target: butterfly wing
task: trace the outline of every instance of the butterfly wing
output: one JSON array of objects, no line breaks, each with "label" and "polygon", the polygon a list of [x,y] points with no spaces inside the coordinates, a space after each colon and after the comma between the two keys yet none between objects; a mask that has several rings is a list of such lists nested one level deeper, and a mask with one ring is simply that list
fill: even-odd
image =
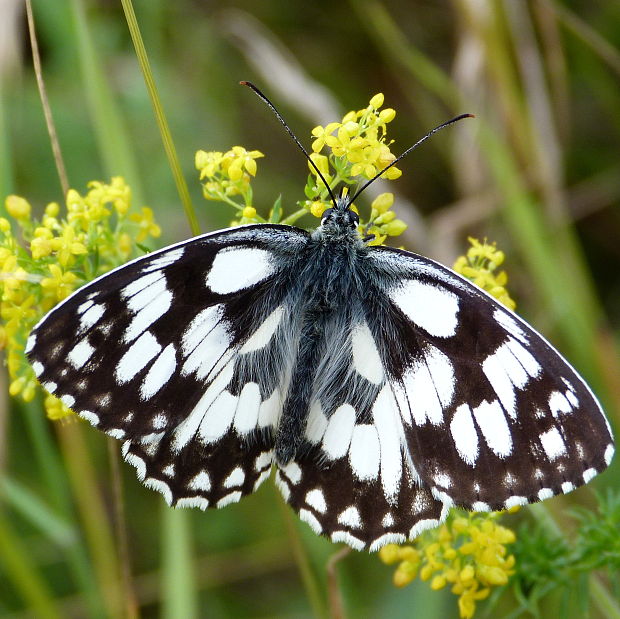
[{"label": "butterfly wing", "polygon": [[42,385],[97,428],[126,441],[122,450],[146,484],[162,492],[169,503],[200,506],[223,505],[251,492],[268,476],[272,461],[273,431],[281,411],[283,384],[294,360],[287,334],[294,333],[294,319],[285,307],[289,284],[287,266],[308,240],[306,231],[274,225],[257,225],[204,235],[145,256],[104,275],[80,289],[41,320],[28,339],[27,354]]},{"label": "butterfly wing", "polygon": [[593,394],[567,362],[527,324],[473,284],[435,262],[405,251],[372,247],[358,272],[359,290],[347,299],[348,328],[334,329],[315,380],[305,436],[307,442],[296,458],[278,471],[277,480],[284,497],[316,531],[360,549],[375,550],[388,542],[405,542],[442,521],[448,507],[455,504],[472,510],[502,509],[569,491],[584,483],[608,465],[614,451],[610,428]]},{"label": "butterfly wing", "polygon": [[391,306],[371,327],[382,346],[390,385],[399,414],[404,423],[407,442],[417,471],[438,500],[475,510],[503,509],[570,491],[606,468],[614,452],[612,432],[596,398],[576,372],[542,336],[492,297],[448,269],[428,259],[399,250],[381,248],[371,254],[379,281],[389,282],[385,291]]}]

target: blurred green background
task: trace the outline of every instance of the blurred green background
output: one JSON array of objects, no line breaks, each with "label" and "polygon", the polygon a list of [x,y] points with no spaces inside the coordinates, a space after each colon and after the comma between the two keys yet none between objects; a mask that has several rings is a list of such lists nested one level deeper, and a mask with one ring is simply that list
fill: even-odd
[{"label": "blurred green background", "polygon": [[[495,240],[506,253],[509,288],[520,312],[557,345],[593,385],[614,423],[620,409],[618,334],[620,327],[620,3],[599,1],[506,0],[293,2],[281,0],[194,1],[137,0],[134,6],[163,106],[203,232],[225,226],[233,216],[227,207],[203,201],[193,162],[196,149],[225,150],[237,144],[264,152],[254,184],[255,206],[264,216],[278,194],[289,213],[303,194],[308,165],[275,118],[238,80],[253,80],[274,101],[300,139],[309,147],[311,129],[362,107],[379,91],[398,115],[389,128],[395,154],[404,150],[435,125],[456,114],[469,111],[477,116],[436,136],[402,162],[403,177],[388,187],[397,194],[395,210],[410,226],[401,241],[405,247],[449,264],[466,249],[468,234]],[[118,537],[111,479],[118,445],[82,424],[53,424],[43,419],[40,407],[11,403],[4,388],[0,408],[0,616],[123,616],[132,608],[116,578],[123,567],[112,541]],[[142,617],[307,617],[325,612],[326,561],[337,548],[286,515],[272,483],[266,483],[258,493],[220,511],[171,511],[158,494],[141,487],[129,466],[120,463],[134,591]],[[120,2],[108,0],[32,0],[44,77],[71,186],[83,192],[88,181],[122,174],[131,184],[137,205],[151,205],[163,230],[162,245],[190,236]],[[0,194],[18,193],[38,208],[62,197],[35,79],[23,0],[2,0],[0,10]],[[458,617],[455,597],[417,582],[403,591],[391,587],[391,570],[372,555],[353,553],[340,564],[341,590],[349,617]],[[559,518],[570,503],[592,504],[589,489],[551,502]],[[593,484],[601,489],[619,484],[617,463]],[[504,616],[515,604],[507,592],[490,616]],[[304,585],[303,562],[318,590],[314,597]],[[314,226],[309,216],[299,225]]]}]

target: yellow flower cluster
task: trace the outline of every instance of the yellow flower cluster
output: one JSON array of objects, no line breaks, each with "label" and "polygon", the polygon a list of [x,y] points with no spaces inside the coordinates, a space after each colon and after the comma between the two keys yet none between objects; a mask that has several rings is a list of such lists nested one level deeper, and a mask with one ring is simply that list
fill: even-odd
[{"label": "yellow flower cluster", "polygon": [[[395,118],[395,111],[390,108],[380,110],[384,102],[383,94],[379,93],[371,98],[368,106],[362,110],[348,112],[341,121],[315,127],[311,132],[314,138],[310,157],[332,189],[340,184],[351,185],[356,184],[360,179],[370,179],[395,160],[386,141],[387,124]],[[387,237],[400,235],[407,227],[403,221],[396,218],[396,214],[391,210],[394,200],[393,193],[384,193],[377,197],[371,205],[371,215],[367,222],[360,222],[360,233],[364,236],[375,236],[370,245],[382,245]],[[305,191],[308,200],[303,205],[314,217],[321,217],[324,211],[331,206],[328,193],[314,168],[309,164],[311,173]],[[398,168],[393,167],[386,171],[383,177],[390,180],[398,179],[402,173]],[[328,155],[320,154],[325,146],[332,152]]]},{"label": "yellow flower cluster", "polygon": [[[260,151],[255,150],[249,151],[241,146],[233,146],[229,151],[225,152],[199,150],[195,157],[195,165],[200,174],[200,178],[203,182],[203,194],[206,199],[224,202],[229,204],[236,208],[242,220],[236,223],[252,223],[261,221],[252,205],[252,190],[250,182],[257,172],[257,159],[264,156]],[[241,196],[243,200],[243,206],[234,200],[232,196]]]},{"label": "yellow flower cluster", "polygon": [[493,586],[505,585],[513,572],[515,561],[514,556],[507,553],[506,545],[515,542],[515,532],[496,523],[497,514],[470,514],[451,518],[439,528],[426,532],[415,541],[415,545],[398,546],[393,544],[383,547],[379,552],[380,559],[387,564],[398,564],[393,579],[395,586],[402,587],[410,583],[419,575],[422,581],[430,581],[430,587],[435,591],[451,585],[451,592],[458,596],[459,614],[464,619],[470,619],[474,615],[477,601],[485,599]]},{"label": "yellow flower cluster", "polygon": [[[97,181],[91,182],[85,196],[73,189],[68,191],[65,202],[66,214],[62,217],[60,204],[53,202],[47,205],[41,219],[33,218],[31,204],[22,197],[11,195],[6,198],[4,205],[9,218],[0,218],[0,348],[5,350],[7,367],[11,381],[9,391],[12,396],[20,395],[27,402],[34,398],[38,384],[23,352],[27,337],[38,319],[77,288],[97,276],[121,264],[136,253],[137,244],[149,237],[158,237],[162,231],[154,221],[152,210],[144,206],[139,213],[129,213],[131,206],[131,190],[121,177],[114,177],[109,184]],[[72,412],[53,396],[46,396],[45,405],[48,417],[58,419]]]},{"label": "yellow flower cluster", "polygon": [[507,275],[505,271],[495,272],[498,267],[504,262],[505,256],[503,252],[497,249],[495,243],[481,242],[473,238],[468,238],[471,246],[466,255],[458,257],[453,266],[454,270],[472,281],[481,288],[489,293],[509,309],[514,310],[516,306],[515,302],[510,296],[506,288],[507,280]]},{"label": "yellow flower cluster", "polygon": [[[362,176],[369,179],[392,162],[395,158],[386,142],[386,125],[395,118],[395,110],[388,108],[379,111],[384,102],[384,95],[380,93],[371,98],[368,106],[361,110],[348,112],[343,118],[341,122],[332,122],[324,127],[318,126],[312,130],[312,134],[315,139],[312,144],[313,153],[319,153],[325,145],[330,149],[333,157],[347,162],[352,165],[348,171],[349,176]],[[397,179],[402,173],[399,169],[393,167],[385,173],[385,179]],[[337,171],[340,166],[335,166]]]}]

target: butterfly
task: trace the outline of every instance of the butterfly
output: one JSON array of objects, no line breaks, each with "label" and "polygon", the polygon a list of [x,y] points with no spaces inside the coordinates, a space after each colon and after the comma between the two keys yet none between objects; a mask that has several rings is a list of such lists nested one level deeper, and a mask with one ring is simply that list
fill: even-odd
[{"label": "butterfly", "polygon": [[611,429],[592,391],[561,355],[523,320],[466,279],[428,258],[395,248],[369,245],[358,231],[359,220],[347,195],[339,196],[313,232],[286,225],[253,224],[205,234],[140,257],[90,282],[48,313],[32,331],[25,350],[42,386],[98,429],[123,441],[122,452],[145,485],[158,491],[175,507],[219,508],[257,490],[276,468],[275,480],[286,501],[315,532],[362,551],[405,541],[441,523],[452,505],[476,511],[500,510],[568,492],[590,480],[609,465],[614,451]]}]

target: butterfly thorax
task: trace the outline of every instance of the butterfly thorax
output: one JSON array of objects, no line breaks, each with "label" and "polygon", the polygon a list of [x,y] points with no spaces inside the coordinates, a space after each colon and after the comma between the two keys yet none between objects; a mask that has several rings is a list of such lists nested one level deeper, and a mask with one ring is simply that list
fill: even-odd
[{"label": "butterfly thorax", "polygon": [[[303,289],[302,300],[295,310],[300,313],[300,327],[296,359],[276,436],[276,456],[279,462],[285,463],[293,459],[303,445],[308,413],[318,394],[325,391],[325,385],[332,381],[345,370],[347,358],[344,354],[350,346],[348,338],[348,326],[360,310],[359,302],[362,286],[359,275],[358,260],[368,252],[356,228],[356,214],[351,211],[343,212],[333,209],[319,229],[314,233],[309,241],[306,254],[308,258],[297,277]],[[333,358],[327,372],[323,360],[328,357]],[[355,217],[348,217],[347,212],[352,213]],[[334,364],[334,353],[337,360]]]}]

